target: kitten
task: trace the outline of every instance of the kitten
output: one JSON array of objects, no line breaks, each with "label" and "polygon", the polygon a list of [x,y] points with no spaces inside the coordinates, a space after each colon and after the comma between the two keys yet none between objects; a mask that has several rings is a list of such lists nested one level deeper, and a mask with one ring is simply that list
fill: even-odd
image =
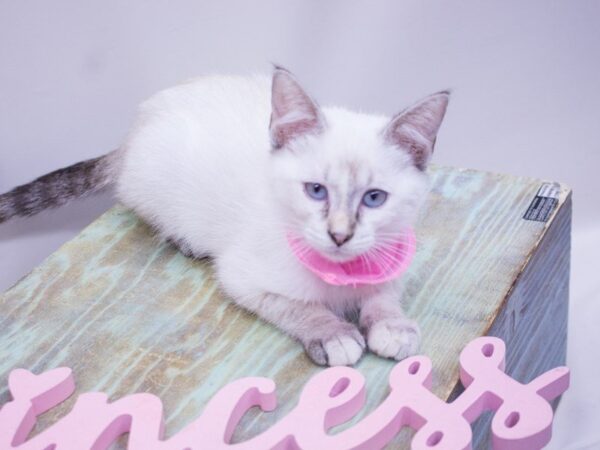
[{"label": "kitten", "polygon": [[[107,155],[58,170],[0,196],[0,222],[14,216],[26,216],[113,185],[118,199],[152,225],[162,236],[175,242],[185,254],[195,257],[212,256],[220,286],[239,305],[271,323],[301,342],[312,360],[319,365],[354,365],[367,348],[384,357],[402,359],[418,351],[419,327],[402,312],[400,279],[376,285],[337,286],[326,283],[302,265],[291,251],[286,237],[291,230],[330,261],[347,261],[358,257],[412,223],[429,188],[425,170],[450,97],[447,92],[435,93],[390,119],[334,107],[321,107],[305,92],[291,72],[276,66],[272,77],[204,77],[160,92],[142,104],[133,128],[121,148]],[[360,311],[357,325],[345,319],[350,311]]]}]

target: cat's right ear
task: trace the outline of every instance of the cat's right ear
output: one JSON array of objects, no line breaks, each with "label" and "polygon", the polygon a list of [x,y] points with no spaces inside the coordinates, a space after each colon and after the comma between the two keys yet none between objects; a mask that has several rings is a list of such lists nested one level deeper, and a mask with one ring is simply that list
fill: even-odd
[{"label": "cat's right ear", "polygon": [[276,149],[282,148],[292,140],[306,134],[317,134],[324,130],[325,123],[319,107],[302,88],[293,75],[285,69],[280,67],[275,67],[272,80],[272,93],[271,102],[272,106],[270,126],[270,132],[272,147]]}]

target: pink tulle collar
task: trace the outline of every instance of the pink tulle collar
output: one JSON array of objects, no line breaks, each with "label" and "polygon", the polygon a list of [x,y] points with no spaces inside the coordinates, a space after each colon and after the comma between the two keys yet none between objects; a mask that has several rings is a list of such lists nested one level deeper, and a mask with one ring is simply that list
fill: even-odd
[{"label": "pink tulle collar", "polygon": [[288,242],[294,254],[302,264],[326,282],[333,285],[353,285],[376,284],[388,281],[401,275],[410,265],[416,249],[415,235],[413,229],[407,229],[402,232],[397,241],[383,249],[380,249],[346,262],[334,262],[324,257],[317,251],[308,246],[301,238],[288,234]]}]

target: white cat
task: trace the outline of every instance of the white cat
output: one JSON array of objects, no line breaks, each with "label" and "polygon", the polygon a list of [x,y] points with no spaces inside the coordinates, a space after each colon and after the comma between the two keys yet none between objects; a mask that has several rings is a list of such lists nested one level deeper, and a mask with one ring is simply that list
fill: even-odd
[{"label": "white cat", "polygon": [[[142,104],[134,126],[121,149],[101,158],[82,163],[67,176],[63,170],[44,177],[67,186],[78,174],[91,180],[87,189],[71,192],[71,197],[83,195],[113,183],[119,200],[133,209],[167,239],[174,241],[187,255],[213,257],[220,287],[237,303],[300,341],[314,362],[324,365],[347,365],[356,363],[367,347],[381,356],[402,359],[418,351],[419,327],[405,316],[401,306],[401,282],[397,280],[375,285],[339,286],[328,284],[305,267],[292,252],[286,236],[292,232],[330,261],[347,261],[366,253],[413,223],[428,189],[426,167],[450,97],[446,91],[434,94],[392,118],[354,112],[340,108],[321,107],[304,92],[292,73],[276,67],[272,77],[204,77],[160,92]],[[64,203],[67,199],[43,198],[29,204],[29,209],[22,212],[14,192],[20,188],[21,194],[41,179],[0,196],[0,220]],[[359,311],[358,326],[347,320],[348,313]]]}]

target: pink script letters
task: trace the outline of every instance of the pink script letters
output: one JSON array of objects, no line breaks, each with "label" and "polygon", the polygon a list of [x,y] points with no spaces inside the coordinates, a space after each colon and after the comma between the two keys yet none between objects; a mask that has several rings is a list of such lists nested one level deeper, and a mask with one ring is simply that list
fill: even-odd
[{"label": "pink script letters", "polygon": [[244,442],[231,444],[230,439],[240,419],[249,408],[257,405],[264,411],[271,411],[276,407],[275,384],[267,378],[247,378],[238,380],[224,387],[208,403],[202,415],[170,439],[162,440],[164,430],[162,404],[159,398],[150,394],[133,394],[110,403],[104,393],[83,393],[69,414],[31,439],[26,440],[39,415],[67,399],[75,391],[74,379],[69,368],[59,368],[36,375],[22,369],[16,369],[9,375],[9,388],[14,400],[4,405],[0,412],[0,449],[37,450],[59,450],[106,449],[119,435],[129,432],[128,448],[132,450],[269,449],[371,449],[384,447],[405,425],[417,430],[412,442],[412,449],[471,449],[471,423],[485,410],[496,410],[491,426],[493,448],[498,449],[540,449],[550,441],[553,412],[549,402],[568,389],[570,371],[565,367],[558,367],[543,374],[525,386],[504,373],[504,342],[491,336],[474,339],[460,354],[461,380],[467,389],[451,403],[446,403],[431,393],[431,362],[424,356],[411,357],[397,364],[389,376],[390,394],[378,408],[352,427],[334,434],[327,434],[329,429],[350,419],[363,407],[365,399],[365,380],[359,372],[347,367],[329,368],[317,374],[304,387],[297,406],[285,417],[266,431]]}]

